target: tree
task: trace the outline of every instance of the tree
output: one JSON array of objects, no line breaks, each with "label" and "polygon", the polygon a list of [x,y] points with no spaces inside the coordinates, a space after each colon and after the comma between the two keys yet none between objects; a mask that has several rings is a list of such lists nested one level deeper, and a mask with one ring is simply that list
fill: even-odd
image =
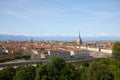
[{"label": "tree", "polygon": [[34,80],[36,73],[36,68],[33,66],[29,65],[25,67],[21,66],[20,66],[16,68],[16,73],[14,77],[13,76],[13,80]]},{"label": "tree", "polygon": [[6,67],[8,68],[4,68],[4,69],[0,71],[0,80],[12,80],[13,76],[14,76],[16,71],[15,68],[11,67]]},{"label": "tree", "polygon": [[102,63],[95,61],[93,62],[92,62],[89,68],[88,73],[88,80],[113,80],[114,78],[114,76],[110,71],[107,64]]},{"label": "tree", "polygon": [[47,67],[46,66],[47,70],[47,74],[46,74],[50,80],[60,80],[61,72],[65,65],[66,65],[65,60],[62,59],[62,58],[56,57],[58,58],[53,58],[50,63],[49,63],[46,65]]},{"label": "tree", "polygon": [[109,65],[109,68],[112,73],[114,76],[114,80],[120,80],[120,67],[119,69],[117,65]]},{"label": "tree", "polygon": [[66,63],[64,62],[66,61],[61,58],[57,57],[58,58],[53,58],[51,61],[51,66],[54,67],[59,71],[62,70],[60,69],[64,67]]},{"label": "tree", "polygon": [[73,65],[65,62],[66,61],[61,58],[55,58],[51,60],[52,61],[48,63],[40,66],[38,69],[37,67],[35,80],[78,80],[80,79],[76,76],[80,76],[77,74],[77,71]]},{"label": "tree", "polygon": [[89,63],[87,62],[83,62],[82,61],[81,66],[85,67],[89,67]]},{"label": "tree", "polygon": [[88,68],[89,67],[81,67],[78,69],[79,73],[79,77],[80,75],[79,80],[87,80],[87,73],[86,75]]},{"label": "tree", "polygon": [[28,77],[27,72],[25,68],[26,67],[19,67],[19,69],[17,69],[15,76],[14,75],[13,80],[28,80]]},{"label": "tree", "polygon": [[33,66],[26,66],[26,70],[28,78],[28,80],[34,80],[36,73],[36,68]]},{"label": "tree", "polygon": [[[36,73],[35,80],[42,80],[44,76],[44,80],[46,78],[48,73],[47,68],[47,64],[42,64],[44,65],[38,66],[40,67],[36,69]],[[45,75],[46,75],[46,76],[45,77]]]},{"label": "tree", "polygon": [[117,59],[119,59],[120,61],[120,42],[115,42],[115,44],[114,44],[112,53],[114,58]]},{"label": "tree", "polygon": [[80,77],[78,70],[77,72],[77,68],[76,70],[75,68],[72,64],[68,63],[66,63],[66,64],[61,71],[60,75],[61,73],[61,78],[63,78],[59,80],[79,80],[79,75]]},{"label": "tree", "polygon": [[108,58],[102,58],[99,62],[100,64],[104,64],[109,65],[110,63],[110,61],[113,61]]},{"label": "tree", "polygon": [[115,72],[113,73],[115,77],[115,79],[113,80],[120,80],[120,68],[117,68]]}]

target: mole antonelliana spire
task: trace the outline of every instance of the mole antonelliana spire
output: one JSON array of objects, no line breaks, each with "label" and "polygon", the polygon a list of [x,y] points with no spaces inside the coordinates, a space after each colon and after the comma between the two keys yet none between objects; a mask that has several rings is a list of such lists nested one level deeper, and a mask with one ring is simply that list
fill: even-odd
[{"label": "mole antonelliana spire", "polygon": [[80,30],[79,32],[79,36],[78,37],[77,44],[81,45],[82,44],[82,40],[80,34]]}]

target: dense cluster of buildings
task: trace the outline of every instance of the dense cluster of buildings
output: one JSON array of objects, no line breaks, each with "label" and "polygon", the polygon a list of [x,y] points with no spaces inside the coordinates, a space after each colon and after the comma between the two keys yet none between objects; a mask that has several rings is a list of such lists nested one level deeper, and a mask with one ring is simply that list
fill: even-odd
[{"label": "dense cluster of buildings", "polygon": [[70,59],[72,58],[76,59],[87,58],[92,56],[93,57],[97,57],[101,56],[102,53],[102,57],[107,57],[103,55],[105,54],[111,54],[112,50],[112,47],[114,42],[98,41],[100,42],[96,41],[89,41],[83,42],[80,36],[80,32],[78,38],[77,42],[73,41],[66,42],[64,41],[33,41],[33,39],[32,39],[29,41],[6,41],[0,42],[0,55],[4,55],[11,54],[21,53],[27,55],[31,55],[31,59],[50,59],[54,57],[61,57],[66,59]]}]

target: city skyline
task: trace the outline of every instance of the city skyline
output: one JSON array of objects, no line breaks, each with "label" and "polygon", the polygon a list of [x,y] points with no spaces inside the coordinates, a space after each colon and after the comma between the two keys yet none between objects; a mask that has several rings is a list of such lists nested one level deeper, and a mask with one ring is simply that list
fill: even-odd
[{"label": "city skyline", "polygon": [[98,36],[115,36],[119,37],[120,35],[119,29],[120,29],[119,24],[120,26],[120,5],[119,7],[120,1],[118,0],[102,0],[98,1],[94,0],[38,0],[9,0],[1,0],[0,3],[0,29],[0,34],[20,35],[35,36],[77,36],[80,29],[81,36],[93,37]]}]

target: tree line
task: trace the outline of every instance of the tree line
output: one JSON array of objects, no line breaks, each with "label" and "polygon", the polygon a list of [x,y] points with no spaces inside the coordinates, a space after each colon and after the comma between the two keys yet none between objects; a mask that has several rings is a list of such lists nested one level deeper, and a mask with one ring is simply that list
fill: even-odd
[{"label": "tree line", "polygon": [[27,60],[31,58],[31,56],[29,55],[24,55],[21,53],[15,53],[13,54],[9,54],[1,56],[0,57],[0,62],[6,62],[15,60],[19,59],[23,59]]}]

